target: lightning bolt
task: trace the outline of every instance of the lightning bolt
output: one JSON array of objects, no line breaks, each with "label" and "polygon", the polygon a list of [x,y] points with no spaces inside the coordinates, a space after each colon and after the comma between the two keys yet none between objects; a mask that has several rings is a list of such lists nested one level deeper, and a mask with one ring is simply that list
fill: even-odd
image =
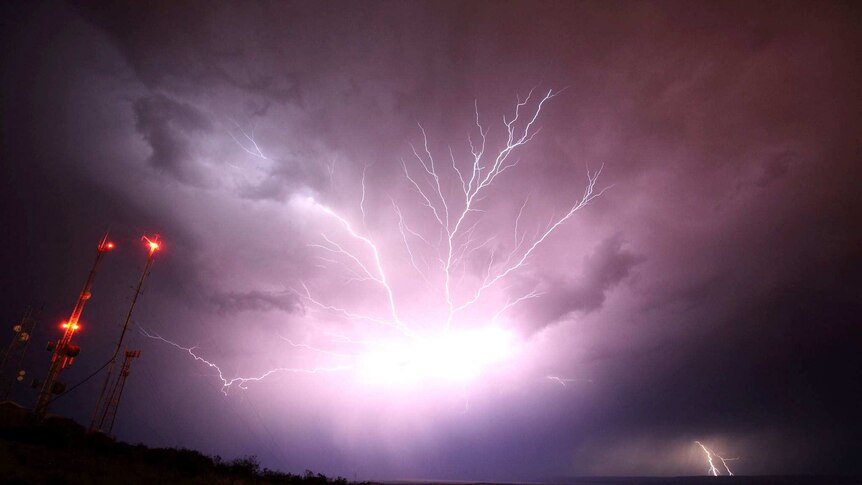
[{"label": "lightning bolt", "polygon": [[362,216],[362,222],[364,228],[366,224],[366,212],[365,208],[366,194],[366,179],[367,171],[370,165],[365,165],[363,168],[361,180],[361,197],[359,205]]},{"label": "lightning bolt", "polygon": [[232,131],[228,131],[228,133],[241,149],[248,154],[256,158],[268,161],[271,159],[265,156],[257,142],[254,133],[254,128],[249,132],[245,131],[239,124],[238,122],[234,121],[234,124],[241,135],[241,137],[237,137]]},{"label": "lightning bolt", "polygon": [[259,375],[250,377],[239,377],[227,378],[218,365],[202,357],[195,352],[199,347],[185,347],[164,338],[157,334],[151,334],[142,328],[138,328],[145,337],[163,342],[175,348],[186,352],[196,360],[215,370],[222,383],[221,392],[226,396],[230,388],[235,385],[242,389],[247,389],[248,382],[256,382],[261,381],[274,374],[281,373],[299,373],[312,374],[336,372],[348,370],[353,366],[340,366],[305,368],[299,368],[281,367],[273,368]]},{"label": "lightning bolt", "polygon": [[569,383],[578,382],[592,382],[592,379],[587,379],[569,378],[552,375],[547,375],[545,378],[556,383],[566,388]]},{"label": "lightning bolt", "polygon": [[708,473],[715,477],[721,475],[721,472],[715,464],[713,457],[715,457],[719,459],[728,476],[734,476],[734,474],[728,466],[728,462],[738,460],[738,457],[732,458],[725,458],[710,450],[699,441],[694,441],[701,448],[705,455],[709,466]]},{"label": "lightning bolt", "polygon": [[[502,118],[504,131],[499,148],[491,149],[489,141],[490,128],[483,125],[479,115],[478,102],[474,102],[474,126],[466,138],[470,156],[460,161],[450,146],[446,163],[440,163],[433,154],[428,133],[420,123],[421,144],[409,144],[412,158],[400,162],[406,186],[415,197],[425,224],[408,223],[408,214],[395,199],[390,198],[406,260],[442,303],[438,328],[430,330],[413,321],[398,299],[408,292],[396,285],[386,270],[391,258],[368,232],[366,224],[368,193],[366,178],[369,166],[363,167],[358,208],[361,221],[354,225],[347,216],[312,198],[307,199],[308,207],[331,220],[338,231],[321,233],[321,242],[308,245],[325,255],[317,257],[324,268],[334,264],[346,272],[346,283],[364,284],[376,289],[384,314],[371,314],[319,299],[303,281],[294,292],[307,308],[355,323],[377,326],[403,340],[405,345],[419,353],[445,345],[456,347],[442,350],[450,359],[476,364],[473,349],[461,349],[466,345],[490,345],[493,339],[503,348],[506,340],[491,332],[487,341],[475,342],[475,335],[465,335],[462,342],[454,338],[461,316],[492,292],[511,292],[511,287],[503,282],[528,265],[531,257],[565,224],[578,212],[605,192],[596,185],[603,168],[593,172],[587,169],[587,180],[583,192],[559,215],[552,217],[544,228],[524,229],[523,215],[529,210],[529,196],[524,199],[513,222],[514,234],[510,249],[501,253],[497,246],[503,244],[497,234],[482,235],[483,214],[492,205],[487,202],[494,194],[491,190],[505,173],[519,166],[518,151],[539,133],[538,120],[545,104],[560,93],[550,90],[539,96],[532,90],[523,98],[517,97],[513,113]],[[317,367],[311,369],[277,368],[257,376],[226,378],[216,364],[201,357],[194,347],[184,347],[159,336],[145,334],[188,353],[193,359],[217,370],[225,392],[234,385],[244,389],[248,383],[262,380],[276,372],[331,372],[344,370],[350,366]],[[525,301],[542,297],[540,292],[528,290],[491,301],[495,306],[487,313],[486,322],[495,326],[508,310]],[[266,159],[253,134],[240,129],[240,137],[231,135],[244,151],[255,158]],[[288,341],[292,348],[341,357],[345,355]],[[564,386],[573,380],[555,376],[546,377]],[[431,363],[414,363],[413,367],[425,370]],[[334,175],[334,161],[328,168],[331,182]],[[399,363],[414,356],[394,358]],[[379,350],[381,345],[363,346]]]},{"label": "lightning bolt", "polygon": [[321,348],[316,347],[308,344],[300,343],[294,343],[291,339],[282,336],[280,338],[288,343],[292,347],[296,348],[309,350],[316,353],[326,355],[331,355],[341,357],[350,357],[350,355],[344,353],[336,352]]}]

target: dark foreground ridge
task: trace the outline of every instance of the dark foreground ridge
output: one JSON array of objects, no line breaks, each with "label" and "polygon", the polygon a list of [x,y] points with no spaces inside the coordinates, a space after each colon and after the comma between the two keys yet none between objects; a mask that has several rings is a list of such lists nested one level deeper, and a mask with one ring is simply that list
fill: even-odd
[{"label": "dark foreground ridge", "polygon": [[[254,454],[226,462],[219,456],[211,457],[194,450],[170,448],[150,448],[142,444],[133,445],[116,441],[101,433],[87,433],[83,426],[70,419],[50,414],[41,422],[36,422],[29,410],[9,401],[2,401],[0,405],[0,484],[120,484],[125,485],[167,483],[174,484],[280,484],[307,485],[349,485],[345,477],[331,478],[307,470],[303,475],[298,475],[261,468]],[[521,485],[669,485],[698,484],[772,485],[862,485],[861,477],[792,476],[720,477],[699,476],[695,477],[569,477]],[[516,485],[501,483],[419,480],[384,482],[388,485]],[[350,485],[382,485],[374,482],[351,483]]]},{"label": "dark foreground ridge", "polygon": [[[11,401],[2,401],[0,405],[0,481],[4,484],[141,484],[170,483],[193,484],[250,484],[349,485],[345,478],[331,478],[309,471],[298,475],[261,468],[255,455],[224,462],[219,456],[211,457],[194,450],[170,448],[150,448],[142,444],[133,445],[116,441],[101,433],[86,433],[84,427],[70,419],[50,414],[41,422],[36,422],[28,410]],[[364,481],[362,485],[375,485]]]}]

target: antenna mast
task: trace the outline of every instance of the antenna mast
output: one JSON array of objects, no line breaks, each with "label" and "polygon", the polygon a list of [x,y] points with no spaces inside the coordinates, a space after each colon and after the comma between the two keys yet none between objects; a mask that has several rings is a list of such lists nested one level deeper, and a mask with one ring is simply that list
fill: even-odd
[{"label": "antenna mast", "polygon": [[34,409],[34,414],[39,418],[43,417],[54,394],[60,394],[65,391],[65,384],[59,381],[59,377],[64,369],[72,365],[74,359],[80,352],[80,347],[72,343],[73,336],[79,328],[79,320],[86,303],[91,297],[91,288],[95,278],[98,267],[105,253],[114,248],[114,243],[107,241],[107,232],[96,247],[96,258],[83,288],[71,315],[68,320],[62,323],[61,327],[64,331],[63,336],[56,342],[50,341],[46,350],[52,351],[51,364]]},{"label": "antenna mast", "polygon": [[105,409],[102,426],[100,426],[100,430],[110,436],[111,435],[126,380],[130,372],[132,360],[140,357],[141,350],[126,350],[124,360],[118,377],[111,390]]},{"label": "antenna mast", "polygon": [[[6,381],[2,399],[5,400],[9,398],[14,383],[23,381],[26,373],[21,367],[26,350],[32,336],[33,330],[36,324],[33,314],[32,309],[28,308],[20,323],[13,326],[14,337],[4,352],[1,360],[0,358],[0,375]],[[8,373],[7,365],[13,361],[15,375]]]},{"label": "antenna mast", "polygon": [[110,433],[116,413],[116,406],[113,402],[117,386],[120,385],[120,393],[128,372],[126,365],[130,358],[137,358],[140,354],[139,350],[136,355],[130,357],[130,351],[126,351],[126,357],[121,372],[113,386],[111,384],[115,365],[123,344],[124,337],[127,331],[138,298],[142,293],[142,287],[148,275],[156,253],[160,248],[161,243],[157,235],[151,239],[144,235],[141,239],[146,243],[149,252],[148,257],[134,294],[115,350],[108,365],[108,369],[96,405],[89,428],[89,432],[102,431]]}]

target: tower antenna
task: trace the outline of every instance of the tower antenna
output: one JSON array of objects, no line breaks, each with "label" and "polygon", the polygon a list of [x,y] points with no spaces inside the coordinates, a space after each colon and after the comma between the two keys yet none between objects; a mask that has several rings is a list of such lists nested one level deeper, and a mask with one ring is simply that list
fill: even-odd
[{"label": "tower antenna", "polygon": [[[8,347],[6,348],[0,361],[0,375],[5,381],[3,390],[1,391],[3,400],[9,399],[14,383],[23,381],[27,372],[22,369],[23,360],[34,329],[36,324],[32,308],[28,308],[20,322],[12,327],[14,335]],[[7,367],[10,364],[14,366],[11,373]]]},{"label": "tower antenna", "polygon": [[117,387],[119,384],[121,393],[128,370],[126,364],[130,358],[137,358],[140,354],[139,350],[135,356],[130,357],[130,351],[126,351],[126,357],[120,374],[115,383],[111,385],[114,370],[120,351],[123,347],[123,342],[138,298],[142,293],[142,287],[150,271],[154,258],[155,253],[162,247],[158,234],[150,238],[145,235],[141,239],[145,242],[148,252],[148,257],[134,294],[114,352],[108,364],[108,369],[94,411],[89,428],[89,432],[102,431],[110,432],[115,417],[116,405],[113,404]]},{"label": "tower antenna", "polygon": [[115,422],[117,412],[123,392],[126,380],[129,374],[132,361],[140,356],[141,350],[127,350],[125,352],[125,357],[118,376],[108,395],[102,420],[99,430],[110,436]]},{"label": "tower antenna", "polygon": [[43,384],[34,409],[34,413],[37,418],[43,418],[53,394],[61,394],[65,389],[65,385],[58,380],[63,370],[72,365],[74,359],[80,352],[80,347],[72,343],[72,339],[79,328],[79,320],[86,303],[92,296],[91,289],[100,263],[105,253],[114,248],[114,243],[107,240],[109,236],[106,232],[96,248],[96,258],[87,279],[69,319],[61,324],[63,335],[58,341],[52,341],[48,343],[47,350],[52,352],[51,363],[48,374]]}]

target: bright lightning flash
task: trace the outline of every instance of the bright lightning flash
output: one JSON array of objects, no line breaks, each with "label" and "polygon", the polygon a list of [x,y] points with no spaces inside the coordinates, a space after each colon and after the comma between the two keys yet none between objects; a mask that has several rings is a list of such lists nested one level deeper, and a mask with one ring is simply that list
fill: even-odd
[{"label": "bright lightning flash", "polygon": [[493,328],[460,332],[447,332],[434,338],[429,337],[412,340],[408,343],[398,340],[367,343],[363,352],[356,354],[341,354],[284,339],[293,347],[341,357],[347,363],[332,366],[308,368],[282,367],[270,369],[256,376],[227,378],[218,365],[200,356],[198,347],[186,347],[140,328],[141,333],[148,338],[160,341],[187,353],[195,360],[213,369],[222,383],[222,391],[225,395],[233,385],[245,390],[248,383],[260,381],[276,373],[301,373],[312,374],[341,372],[353,370],[363,382],[386,387],[411,385],[431,382],[444,384],[467,382],[479,376],[489,367],[510,357],[515,350],[514,335],[504,330]]},{"label": "bright lightning flash", "polygon": [[432,381],[438,383],[461,383],[470,381],[481,375],[490,367],[511,357],[515,351],[514,335],[504,329],[491,327],[485,329],[443,332],[434,337],[427,337],[408,341],[396,340],[378,343],[357,359],[358,375],[366,382],[387,386],[397,385],[401,386]]},{"label": "bright lightning flash", "polygon": [[[301,290],[294,290],[307,310],[322,314],[321,321],[335,319],[349,322],[359,337],[330,334],[340,351],[289,342],[298,351],[313,351],[337,360],[338,366],[308,369],[275,368],[254,377],[227,378],[215,363],[202,358],[193,347],[185,347],[156,335],[146,334],[189,353],[194,359],[216,370],[225,390],[234,385],[244,388],[249,382],[262,380],[276,372],[326,372],[352,369],[362,382],[394,386],[430,381],[460,383],[470,382],[517,352],[515,333],[507,329],[503,314],[521,302],[542,296],[532,288],[513,295],[512,277],[529,264],[530,257],[576,213],[604,192],[595,186],[602,169],[587,173],[586,185],[568,207],[558,212],[544,225],[533,227],[521,220],[530,199],[525,197],[516,217],[512,218],[512,231],[504,238],[486,218],[494,197],[506,197],[506,192],[491,189],[521,161],[514,155],[540,131],[536,123],[545,104],[558,93],[550,91],[533,101],[533,91],[525,99],[518,98],[513,114],[503,118],[504,129],[499,150],[488,147],[489,129],[481,125],[476,105],[474,133],[468,137],[469,155],[459,161],[451,148],[443,164],[432,155],[427,134],[421,124],[422,144],[412,147],[413,162],[401,162],[406,187],[415,195],[415,200],[401,205],[390,197],[392,209],[398,221],[397,231],[379,231],[400,235],[401,255],[383,249],[366,226],[368,165],[363,170],[357,217],[350,217],[310,197],[297,201],[330,229],[321,234],[321,242],[308,245],[317,250],[324,267],[337,266],[348,284],[360,284],[372,291],[361,302],[366,305],[375,299],[375,312],[318,298],[305,283],[300,282]],[[415,296],[387,271],[388,267],[412,268],[420,277],[411,279],[424,285],[422,308],[411,307],[401,298]],[[235,138],[249,155],[265,159],[252,134],[243,133],[243,140]],[[549,377],[563,385],[569,380]],[[421,222],[407,221],[410,214]]]}]

